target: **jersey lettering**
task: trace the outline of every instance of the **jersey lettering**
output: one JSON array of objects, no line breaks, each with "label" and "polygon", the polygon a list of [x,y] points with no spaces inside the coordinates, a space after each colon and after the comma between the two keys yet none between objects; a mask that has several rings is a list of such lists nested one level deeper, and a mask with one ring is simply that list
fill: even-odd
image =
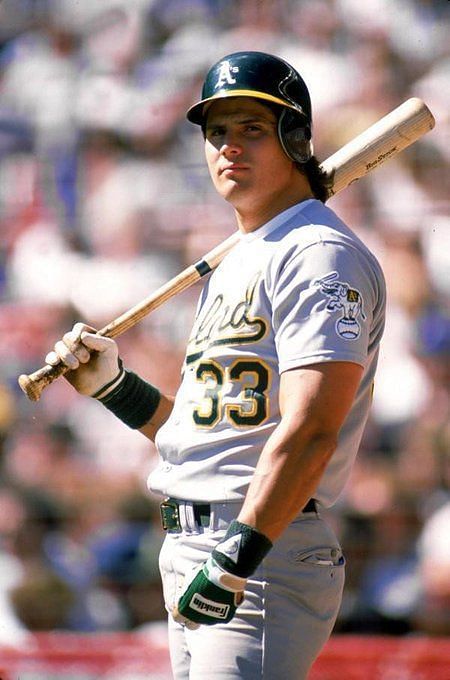
[{"label": "jersey lettering", "polygon": [[228,304],[223,294],[219,294],[196,321],[188,346],[185,362],[188,365],[197,361],[203,356],[204,352],[212,347],[222,345],[240,345],[258,342],[266,335],[268,328],[268,323],[262,318],[253,315],[251,310],[254,302],[256,287],[261,275],[259,271],[250,282],[245,292],[245,297],[235,304]]}]

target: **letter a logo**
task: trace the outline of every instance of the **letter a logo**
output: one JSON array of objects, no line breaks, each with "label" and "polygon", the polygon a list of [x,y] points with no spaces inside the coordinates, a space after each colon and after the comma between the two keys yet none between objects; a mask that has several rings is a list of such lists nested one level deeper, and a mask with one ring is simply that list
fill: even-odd
[{"label": "letter a logo", "polygon": [[225,60],[221,64],[217,82],[215,88],[221,87],[226,84],[236,84],[236,79],[232,75],[232,71],[236,72],[238,71],[238,67],[231,68],[229,60]]},{"label": "letter a logo", "polygon": [[223,554],[236,564],[238,560],[239,552],[242,540],[242,534],[238,534],[231,537],[225,541],[216,546],[216,551]]}]

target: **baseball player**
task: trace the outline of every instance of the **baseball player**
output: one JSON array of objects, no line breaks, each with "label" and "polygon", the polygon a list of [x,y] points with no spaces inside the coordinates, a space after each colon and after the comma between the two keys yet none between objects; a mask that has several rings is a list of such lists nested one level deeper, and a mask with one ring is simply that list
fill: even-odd
[{"label": "baseball player", "polygon": [[189,109],[187,118],[202,129],[209,172],[217,192],[233,206],[242,239],[213,273],[202,291],[187,348],[179,390],[173,399],[122,366],[114,340],[96,336],[92,328],[77,323],[45,359],[51,365],[61,360],[73,370],[66,375],[78,391],[100,400],[113,414],[155,441],[161,459],[147,481],[150,490],[162,496],[161,516],[167,534],[159,559],[169,623],[170,652],[175,680],[302,680],[331,633],[339,609],[344,582],[344,557],[337,538],[320,513],[334,504],[347,481],[368,414],[385,310],[385,287],[381,267],[368,249],[324,202],[326,193],[313,152],[311,102],[305,82],[286,61],[261,52],[238,52],[222,58],[206,75],[201,100]]}]

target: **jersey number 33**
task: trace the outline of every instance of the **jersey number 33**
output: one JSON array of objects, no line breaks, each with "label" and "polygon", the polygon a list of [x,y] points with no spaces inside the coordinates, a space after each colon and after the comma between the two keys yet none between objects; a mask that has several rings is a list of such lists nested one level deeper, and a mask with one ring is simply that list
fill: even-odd
[{"label": "jersey number 33", "polygon": [[[268,416],[269,398],[269,369],[261,360],[245,359],[238,359],[229,367],[225,368],[213,360],[204,360],[197,365],[195,376],[197,382],[203,384],[205,388],[202,403],[193,410],[193,419],[197,427],[204,428],[211,428],[224,418],[232,426],[240,428],[253,427],[262,424]],[[224,395],[233,389],[238,384],[241,388],[235,399],[225,399]]]}]

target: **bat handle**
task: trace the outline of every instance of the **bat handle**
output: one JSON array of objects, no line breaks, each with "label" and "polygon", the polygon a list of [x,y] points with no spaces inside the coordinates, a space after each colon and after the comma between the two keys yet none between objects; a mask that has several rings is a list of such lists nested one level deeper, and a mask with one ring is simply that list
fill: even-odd
[{"label": "bat handle", "polygon": [[53,366],[47,365],[28,375],[24,374],[20,375],[18,381],[21,388],[28,398],[32,401],[38,401],[44,388],[46,387],[59,377],[68,372],[69,368],[61,363],[59,363]]}]

